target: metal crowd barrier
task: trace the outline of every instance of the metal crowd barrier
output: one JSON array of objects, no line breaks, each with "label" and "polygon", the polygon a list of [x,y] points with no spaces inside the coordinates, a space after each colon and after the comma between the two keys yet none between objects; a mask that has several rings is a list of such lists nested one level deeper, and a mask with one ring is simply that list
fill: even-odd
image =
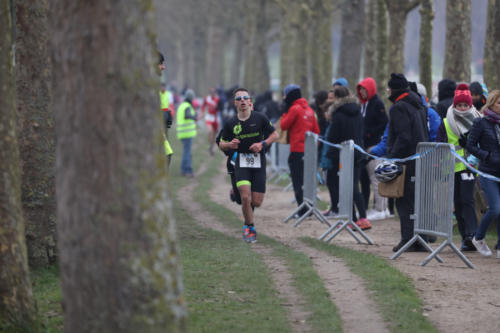
[{"label": "metal crowd barrier", "polygon": [[[464,262],[469,268],[475,268],[469,260],[453,243],[453,206],[454,184],[454,175],[455,157],[452,153],[453,146],[449,144],[437,143],[419,143],[417,147],[417,154],[421,154],[421,157],[416,160],[415,189],[415,214],[411,216],[414,221],[414,237],[390,258],[395,260],[414,243],[417,241],[432,253],[421,263],[421,267],[425,265],[434,258],[440,262],[444,261],[437,255],[448,245]],[[446,237],[445,241],[434,251],[419,234],[440,237]]]},{"label": "metal crowd barrier", "polygon": [[[335,149],[340,147],[339,186],[339,214],[337,222],[328,229],[319,239],[328,242],[338,235],[342,230],[347,230],[358,243],[363,242],[354,232],[351,228],[355,229],[364,238],[368,244],[373,245],[373,241],[365,234],[359,226],[354,223],[353,218],[353,193],[354,149],[354,142],[350,140],[344,142],[340,145],[334,145]],[[329,238],[325,238],[330,234]]]},{"label": "metal crowd barrier", "polygon": [[285,144],[273,143],[270,148],[271,164],[271,170],[272,174],[266,179],[270,182],[277,183],[282,179],[289,174],[288,158],[290,151],[290,144]]},{"label": "metal crowd barrier", "polygon": [[304,161],[304,174],[303,197],[303,203],[292,212],[283,222],[286,223],[302,210],[303,208],[307,208],[307,212],[297,219],[293,226],[296,227],[308,216],[313,215],[317,217],[320,222],[325,223],[329,226],[331,225],[316,207],[317,193],[317,171],[318,165],[317,161],[318,155],[318,135],[308,131],[305,138]]}]

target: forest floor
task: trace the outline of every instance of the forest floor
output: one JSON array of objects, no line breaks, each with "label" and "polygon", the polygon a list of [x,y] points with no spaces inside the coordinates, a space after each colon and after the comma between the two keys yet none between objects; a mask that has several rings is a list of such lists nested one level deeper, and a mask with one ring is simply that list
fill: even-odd
[{"label": "forest floor", "polygon": [[[378,256],[410,278],[418,295],[423,301],[423,315],[429,319],[439,332],[463,332],[467,331],[500,332],[500,279],[500,259],[482,257],[476,252],[466,254],[477,268],[469,269],[451,249],[447,248],[440,253],[445,263],[440,264],[434,260],[423,267],[419,265],[427,255],[426,253],[405,253],[396,260],[389,260],[393,253],[392,248],[399,240],[399,223],[395,218],[372,222],[373,228],[366,232],[376,245],[358,244],[345,230],[330,243],[349,249]],[[387,328],[372,300],[371,294],[365,287],[367,282],[355,275],[347,268],[342,259],[305,245],[300,239],[304,237],[318,238],[328,227],[313,219],[308,219],[296,228],[281,221],[294,210],[293,192],[283,192],[283,187],[276,185],[268,185],[264,202],[261,208],[256,209],[255,222],[258,234],[270,237],[289,247],[306,254],[313,262],[314,267],[339,310],[345,332],[386,332]],[[268,258],[266,262],[282,295],[289,300],[289,304],[299,304],[290,307],[288,316],[294,324],[293,331],[306,331],[310,330],[302,319],[308,312],[297,300],[298,296],[296,291],[288,287],[290,278],[285,266],[276,259]],[[242,218],[240,206],[230,202],[228,194],[230,187],[225,169],[225,159],[217,153],[214,158],[220,159],[216,176],[211,180],[213,185],[209,193],[212,201],[224,206]],[[218,221],[207,217],[206,211],[199,207],[190,210],[195,218],[206,226],[237,237],[242,235],[222,226]],[[186,203],[192,196],[192,191],[197,183],[196,178],[191,181],[189,186],[177,192],[178,197]],[[261,255],[270,252],[258,243],[250,247]],[[326,201],[328,194],[324,190],[318,195]],[[198,171],[197,177],[203,177],[204,168]],[[431,246],[435,249],[439,241]]]}]

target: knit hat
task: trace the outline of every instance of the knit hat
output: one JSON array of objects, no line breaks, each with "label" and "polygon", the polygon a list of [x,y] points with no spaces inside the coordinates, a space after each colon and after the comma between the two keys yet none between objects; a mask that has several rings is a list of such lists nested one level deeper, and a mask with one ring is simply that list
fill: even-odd
[{"label": "knit hat", "polygon": [[455,106],[460,103],[465,103],[469,105],[470,106],[472,106],[472,100],[471,93],[467,84],[463,83],[462,83],[457,86],[457,87],[455,91],[453,102],[453,106]]},{"label": "knit hat", "polygon": [[391,77],[388,82],[388,87],[393,90],[401,90],[406,89],[409,87],[408,82],[406,78],[403,74],[399,73],[391,73]]},{"label": "knit hat", "polygon": [[296,84],[290,84],[286,86],[283,91],[284,96],[286,96],[292,91],[297,89],[300,90],[300,86],[299,86]]},{"label": "knit hat", "polygon": [[334,87],[335,85],[344,86],[348,88],[348,83],[347,79],[346,79],[342,77],[337,79],[333,82],[332,86],[333,85]]},{"label": "knit hat", "polygon": [[488,92],[487,88],[485,84],[482,84],[477,81],[475,81],[470,84],[469,89],[471,93],[472,94],[477,95],[481,95],[485,97],[486,99],[488,96]]}]

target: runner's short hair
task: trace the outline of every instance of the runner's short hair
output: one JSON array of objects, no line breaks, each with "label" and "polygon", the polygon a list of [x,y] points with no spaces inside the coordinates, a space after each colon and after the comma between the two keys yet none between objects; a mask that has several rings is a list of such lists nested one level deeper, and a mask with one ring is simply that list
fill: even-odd
[{"label": "runner's short hair", "polygon": [[232,94],[233,100],[237,92],[243,91],[248,93],[250,95],[249,91],[245,88],[242,87],[234,89]]}]

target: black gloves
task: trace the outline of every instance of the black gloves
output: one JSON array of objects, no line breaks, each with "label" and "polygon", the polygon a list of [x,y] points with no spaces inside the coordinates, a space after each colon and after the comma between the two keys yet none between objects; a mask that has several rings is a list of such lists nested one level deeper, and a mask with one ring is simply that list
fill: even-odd
[{"label": "black gloves", "polygon": [[462,134],[461,133],[459,140],[458,138],[459,145],[463,148],[465,148],[467,144],[467,140],[469,132],[466,133]]}]

